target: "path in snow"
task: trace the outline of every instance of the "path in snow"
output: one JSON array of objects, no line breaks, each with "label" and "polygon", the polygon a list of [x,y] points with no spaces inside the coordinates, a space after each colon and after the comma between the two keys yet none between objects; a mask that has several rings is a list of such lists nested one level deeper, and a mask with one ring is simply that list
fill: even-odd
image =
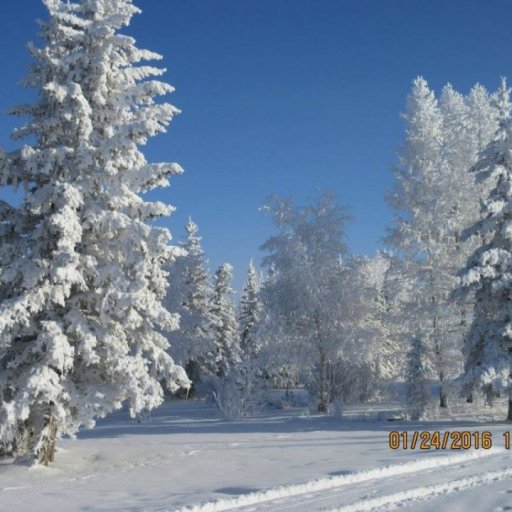
[{"label": "path in snow", "polygon": [[217,512],[233,510],[250,512],[264,510],[281,511],[309,511],[329,509],[333,512],[362,512],[391,510],[411,506],[413,511],[415,503],[458,492],[512,477],[509,453],[503,449],[477,450],[439,457],[427,457],[406,463],[393,465],[350,474],[316,480],[297,485],[285,486],[270,490],[243,495],[230,499],[224,499],[195,506],[182,508],[177,512]]}]

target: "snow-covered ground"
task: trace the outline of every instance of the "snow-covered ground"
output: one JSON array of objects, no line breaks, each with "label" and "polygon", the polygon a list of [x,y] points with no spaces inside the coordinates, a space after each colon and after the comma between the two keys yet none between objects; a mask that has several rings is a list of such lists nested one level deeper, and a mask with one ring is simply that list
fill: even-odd
[{"label": "snow-covered ground", "polygon": [[[48,468],[14,465],[5,460],[0,465],[0,508],[1,512],[144,511],[195,511],[248,510],[291,511],[338,510],[345,512],[394,510],[427,511],[512,511],[512,453],[504,449],[503,433],[512,425],[499,422],[483,423],[466,419],[455,421],[449,418],[427,423],[376,421],[371,418],[384,417],[375,407],[351,408],[343,419],[310,415],[299,409],[269,411],[259,417],[236,422],[222,422],[206,403],[194,401],[185,402],[173,401],[157,410],[149,423],[139,424],[129,419],[125,413],[119,413],[103,421],[93,431],[83,431],[76,442],[68,439],[60,442],[55,464]],[[494,444],[493,450],[391,450],[388,445],[388,433],[393,431],[446,430],[492,431]]]}]

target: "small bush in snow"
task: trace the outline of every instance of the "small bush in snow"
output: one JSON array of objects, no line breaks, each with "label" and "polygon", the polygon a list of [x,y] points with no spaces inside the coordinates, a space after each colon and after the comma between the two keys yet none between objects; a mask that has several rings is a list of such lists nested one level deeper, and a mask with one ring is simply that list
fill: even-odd
[{"label": "small bush in snow", "polygon": [[226,420],[235,420],[247,415],[253,413],[262,407],[266,401],[266,390],[264,381],[256,375],[257,373],[246,367],[236,367],[231,369],[228,375],[224,378],[216,377],[210,379],[209,382],[211,386],[211,396],[218,410],[221,417]]}]

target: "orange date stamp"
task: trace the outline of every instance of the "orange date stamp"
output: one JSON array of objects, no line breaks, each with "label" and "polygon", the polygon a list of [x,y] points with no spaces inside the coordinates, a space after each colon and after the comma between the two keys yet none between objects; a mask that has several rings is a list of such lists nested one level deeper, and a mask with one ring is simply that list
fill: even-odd
[{"label": "orange date stamp", "polygon": [[[404,431],[400,432],[396,431],[391,431],[388,438],[389,448],[393,450],[404,449],[437,450],[442,449],[459,450],[480,449],[487,450],[493,448],[493,434],[489,431],[447,431],[443,432],[437,431],[414,431],[410,432]],[[505,449],[510,449],[511,436],[509,432],[503,432]]]}]

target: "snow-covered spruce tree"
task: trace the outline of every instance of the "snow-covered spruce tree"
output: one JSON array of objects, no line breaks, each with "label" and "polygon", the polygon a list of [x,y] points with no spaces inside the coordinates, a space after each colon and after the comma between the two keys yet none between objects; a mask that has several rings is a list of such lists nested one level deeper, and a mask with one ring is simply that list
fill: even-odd
[{"label": "snow-covered spruce tree", "polygon": [[261,285],[259,277],[251,259],[248,269],[247,277],[239,304],[239,312],[238,325],[239,329],[238,346],[239,359],[230,365],[229,374],[223,385],[217,387],[217,402],[222,414],[226,417],[226,408],[222,403],[222,398],[219,392],[232,395],[233,400],[238,397],[238,407],[232,417],[239,416],[258,409],[265,403],[268,386],[268,377],[261,353],[262,345],[261,321],[262,313],[262,307],[260,293]]},{"label": "snow-covered spruce tree", "polygon": [[425,377],[429,372],[428,365],[426,361],[425,347],[420,337],[416,335],[413,339],[408,356],[408,361],[406,377],[406,404],[408,417],[413,420],[420,420],[425,419],[430,399],[428,386],[428,382]]},{"label": "snow-covered spruce tree", "polygon": [[466,236],[476,235],[482,243],[470,258],[463,274],[462,293],[474,289],[475,297],[475,306],[473,319],[464,349],[465,357],[465,383],[468,389],[481,389],[489,401],[502,394],[509,394],[508,420],[512,420],[512,279],[512,138],[510,91],[503,79],[501,86],[495,97],[499,126],[494,138],[483,151],[479,160],[474,168],[478,182],[486,183],[490,181],[493,185],[482,205],[482,218],[467,230]]},{"label": "snow-covered spruce tree", "polygon": [[177,257],[175,262],[169,267],[169,287],[165,303],[168,310],[177,312],[180,316],[180,324],[179,329],[168,334],[171,345],[170,352],[174,360],[185,367],[193,386],[190,391],[189,396],[194,394],[196,386],[206,376],[216,374],[211,308],[212,290],[206,265],[208,263],[201,245],[201,239],[198,235],[198,226],[190,218],[186,226],[186,240],[180,245],[186,253]]},{"label": "snow-covered spruce tree", "polygon": [[150,137],[163,132],[177,110],[167,103],[155,103],[154,97],[172,92],[172,87],[159,81],[144,79],[161,75],[163,70],[138,63],[161,57],[156,54],[136,48],[134,39],[119,33],[139,10],[128,0],[45,0],[50,20],[42,24],[43,48],[29,47],[35,63],[24,84],[40,92],[36,103],[20,107],[14,113],[30,118],[26,125],[15,133],[16,138],[31,137],[35,141],[8,155],[1,164],[1,184],[24,187],[25,194],[20,208],[2,207],[2,238],[0,336],[4,344],[0,356],[0,442],[4,453],[32,458],[45,464],[53,460],[56,439],[63,434],[73,435],[81,424],[91,428],[96,420],[127,403],[132,415],[162,403],[161,380],[172,389],[189,384],[186,374],[167,353],[168,341],[159,331],[177,329],[178,319],[161,305],[168,284],[163,266],[174,259],[175,250],[168,245],[171,233],[146,222],[172,212],[172,206],[144,201],[140,194],[168,183],[168,177],[181,171],[176,164],[148,164],[138,148]]},{"label": "snow-covered spruce tree", "polygon": [[211,306],[211,315],[214,329],[215,357],[217,368],[217,376],[224,378],[229,374],[230,368],[240,362],[240,350],[238,326],[232,296],[234,292],[230,286],[233,276],[233,267],[227,263],[221,265],[214,274],[214,279],[213,294]]},{"label": "snow-covered spruce tree", "polygon": [[262,308],[260,296],[260,280],[253,263],[251,259],[248,269],[247,277],[240,302],[240,313],[239,317],[240,335],[240,346],[242,358],[246,361],[253,361],[258,355],[260,351],[259,340],[257,334],[257,330],[261,317],[261,310]]},{"label": "snow-covered spruce tree", "polygon": [[292,200],[271,197],[263,209],[271,215],[278,233],[270,238],[260,247],[269,254],[263,260],[263,265],[273,269],[273,279],[265,284],[264,301],[267,314],[271,316],[268,323],[277,332],[286,332],[285,340],[293,342],[287,344],[288,360],[300,361],[302,368],[310,373],[318,393],[318,411],[327,412],[329,400],[328,375],[329,360],[335,356],[343,342],[352,313],[346,300],[344,285],[345,268],[340,258],[348,253],[344,240],[344,229],[348,216],[345,208],[338,204],[332,193],[322,193],[307,206],[297,207]]}]

